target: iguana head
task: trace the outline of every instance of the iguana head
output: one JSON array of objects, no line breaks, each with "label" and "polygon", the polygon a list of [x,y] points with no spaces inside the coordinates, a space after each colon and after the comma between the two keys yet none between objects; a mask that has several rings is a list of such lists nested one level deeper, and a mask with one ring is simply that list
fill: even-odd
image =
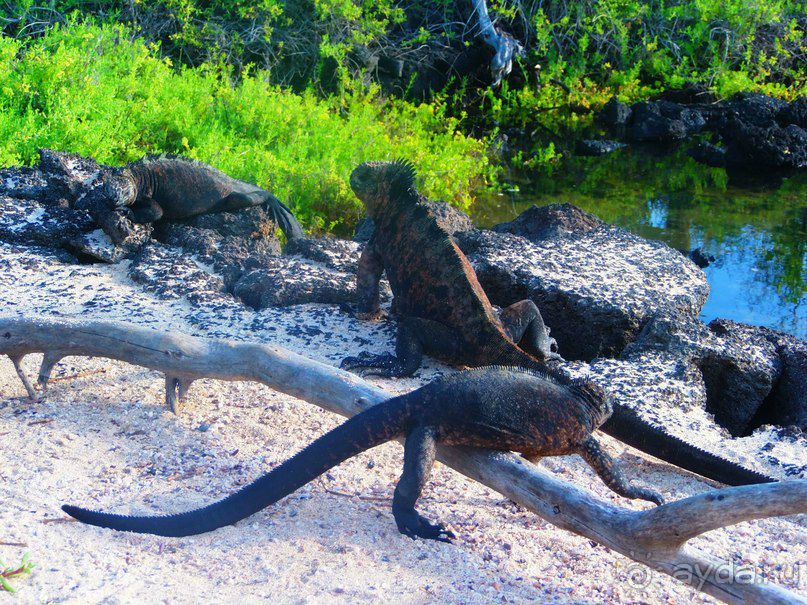
[{"label": "iguana head", "polygon": [[101,186],[104,195],[109,199],[111,204],[118,207],[129,206],[135,202],[137,195],[137,189],[133,178],[129,172],[125,170],[117,170],[107,176]]},{"label": "iguana head", "polygon": [[576,393],[591,409],[594,415],[595,426],[599,426],[605,422],[613,413],[613,402],[612,398],[602,387],[591,381],[579,378],[573,380],[567,385],[569,389]]},{"label": "iguana head", "polygon": [[363,163],[354,169],[350,177],[350,185],[354,192],[364,204],[369,218],[375,218],[391,204],[407,203],[418,199],[415,187],[415,170],[412,164],[404,160],[389,161],[372,161]]}]

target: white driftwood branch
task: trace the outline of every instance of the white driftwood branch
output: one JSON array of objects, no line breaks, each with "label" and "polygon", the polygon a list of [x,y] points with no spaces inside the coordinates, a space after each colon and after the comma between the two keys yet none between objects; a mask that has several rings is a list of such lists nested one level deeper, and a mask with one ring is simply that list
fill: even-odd
[{"label": "white driftwood branch", "polygon": [[[774,516],[807,513],[807,480],[739,487],[716,490],[647,510],[633,511],[608,504],[575,487],[554,478],[512,454],[477,449],[440,446],[438,460],[497,491],[555,525],[588,538],[729,603],[807,603],[806,599],[773,584],[749,581],[749,569],[741,569],[684,545],[687,540],[708,530],[748,520]],[[355,375],[274,346],[206,339],[111,323],[0,317],[0,353],[18,360],[28,353],[46,353],[40,378],[44,384],[58,358],[70,355],[98,356],[117,359],[166,373],[168,387],[183,392],[197,378],[256,381],[344,416],[351,416],[392,396]]]},{"label": "white driftwood branch", "polygon": [[473,8],[473,14],[476,15],[479,34],[485,43],[492,48],[495,54],[491,62],[491,71],[493,78],[493,86],[500,84],[501,80],[511,72],[514,56],[520,56],[523,52],[522,46],[511,36],[498,30],[493,24],[489,15],[486,0],[472,0]]}]

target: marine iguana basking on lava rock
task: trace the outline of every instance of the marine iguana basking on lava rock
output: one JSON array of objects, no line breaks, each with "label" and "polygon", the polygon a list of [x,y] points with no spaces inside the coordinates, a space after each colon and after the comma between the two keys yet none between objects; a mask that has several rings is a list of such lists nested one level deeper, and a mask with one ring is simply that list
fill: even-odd
[{"label": "marine iguana basking on lava rock", "polygon": [[177,156],[165,155],[150,155],[119,168],[113,168],[102,176],[102,183],[78,202],[76,207],[87,211],[116,244],[123,242],[131,233],[130,221],[137,223],[150,223],[161,219],[180,220],[201,214],[237,210],[253,206],[265,205],[289,240],[304,236],[302,228],[287,206],[269,192],[257,186],[237,180],[206,164]]},{"label": "marine iguana basking on lava rock", "polygon": [[651,490],[634,487],[626,482],[612,459],[602,451],[591,434],[611,413],[610,401],[596,384],[581,380],[555,379],[538,372],[519,368],[489,367],[457,373],[438,379],[410,393],[389,399],[354,417],[318,439],[281,465],[225,499],[194,511],[167,516],[144,517],[124,516],[91,511],[71,506],[63,506],[64,511],[82,522],[118,530],[169,536],[195,535],[232,524],[276,502],[345,460],[386,441],[405,436],[404,470],[394,492],[392,511],[400,532],[407,536],[447,541],[454,536],[443,525],[430,523],[416,511],[415,505],[428,479],[435,457],[437,443],[517,451],[530,460],[545,456],[579,453],[610,488],[620,495],[663,504],[663,496]]},{"label": "marine iguana basking on lava rock", "polygon": [[[405,161],[367,162],[357,167],[350,176],[351,187],[364,204],[368,215],[375,222],[375,230],[359,261],[357,276],[359,318],[372,319],[380,317],[379,284],[381,275],[385,270],[395,297],[393,307],[399,319],[395,356],[363,354],[342,360],[342,368],[388,377],[411,375],[417,370],[425,353],[452,364],[474,366],[498,364],[549,371],[561,359],[537,308],[532,300],[521,301],[507,308],[497,317],[468,260],[447,232],[439,226],[415,189],[415,169]],[[703,451],[647,423],[626,405],[616,404],[613,416],[602,428],[605,432],[634,447],[678,466],[730,485],[770,482],[770,478]]]}]

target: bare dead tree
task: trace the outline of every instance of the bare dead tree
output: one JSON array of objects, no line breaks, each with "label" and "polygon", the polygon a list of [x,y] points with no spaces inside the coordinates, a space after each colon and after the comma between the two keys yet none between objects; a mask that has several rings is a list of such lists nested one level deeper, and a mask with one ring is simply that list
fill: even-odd
[{"label": "bare dead tree", "polygon": [[520,43],[507,33],[501,31],[495,27],[489,15],[486,0],[472,0],[473,8],[473,13],[476,17],[479,35],[487,45],[493,49],[495,54],[491,62],[491,71],[494,87],[500,84],[503,78],[510,74],[512,68],[512,63],[515,57],[520,56],[523,52],[523,48]]},{"label": "bare dead tree", "polygon": [[[513,454],[476,449],[440,446],[438,460],[497,491],[560,528],[582,535],[727,603],[782,604],[807,603],[804,598],[773,584],[749,581],[749,569],[742,569],[686,545],[688,540],[707,531],[753,519],[807,513],[807,480],[801,480],[714,490],[647,510],[628,510],[598,500],[585,491],[554,478]],[[9,356],[29,395],[37,396],[19,363],[29,353],[44,353],[38,383],[45,388],[56,363],[65,356],[97,356],[116,359],[165,373],[168,403],[176,411],[192,382],[202,377],[234,381],[255,381],[344,416],[352,416],[392,396],[355,375],[293,353],[276,346],[207,339],[113,323],[0,317],[0,353]]]}]

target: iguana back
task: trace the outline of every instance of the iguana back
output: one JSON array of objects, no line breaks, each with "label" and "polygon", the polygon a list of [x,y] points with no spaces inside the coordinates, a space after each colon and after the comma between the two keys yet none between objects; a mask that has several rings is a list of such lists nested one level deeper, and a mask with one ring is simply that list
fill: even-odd
[{"label": "iguana back", "polygon": [[206,213],[233,211],[254,206],[264,206],[289,239],[304,237],[304,232],[289,208],[271,193],[255,185],[238,180],[204,163],[174,155],[150,155],[122,167],[111,169],[103,177],[103,183],[80,201],[77,207],[88,211],[115,243],[123,243],[131,233],[131,223],[151,223],[162,219],[179,220]]},{"label": "iguana back", "polygon": [[[418,340],[427,352],[450,363],[474,365],[489,363],[529,363],[531,367],[539,367],[541,360],[518,348],[495,312],[467,258],[446,230],[442,228],[415,190],[413,168],[408,163],[400,162],[369,162],[356,169],[351,176],[351,185],[365,204],[377,227],[363,254],[364,265],[372,264],[380,278],[380,269],[385,270],[395,297],[394,309],[398,316],[429,322],[422,327],[423,337]],[[374,297],[377,282],[375,273],[372,280],[359,277],[358,288],[370,288],[374,292],[363,300]],[[372,312],[378,303],[369,300],[369,308],[360,308],[363,313]],[[363,301],[360,291],[360,307]]]}]

